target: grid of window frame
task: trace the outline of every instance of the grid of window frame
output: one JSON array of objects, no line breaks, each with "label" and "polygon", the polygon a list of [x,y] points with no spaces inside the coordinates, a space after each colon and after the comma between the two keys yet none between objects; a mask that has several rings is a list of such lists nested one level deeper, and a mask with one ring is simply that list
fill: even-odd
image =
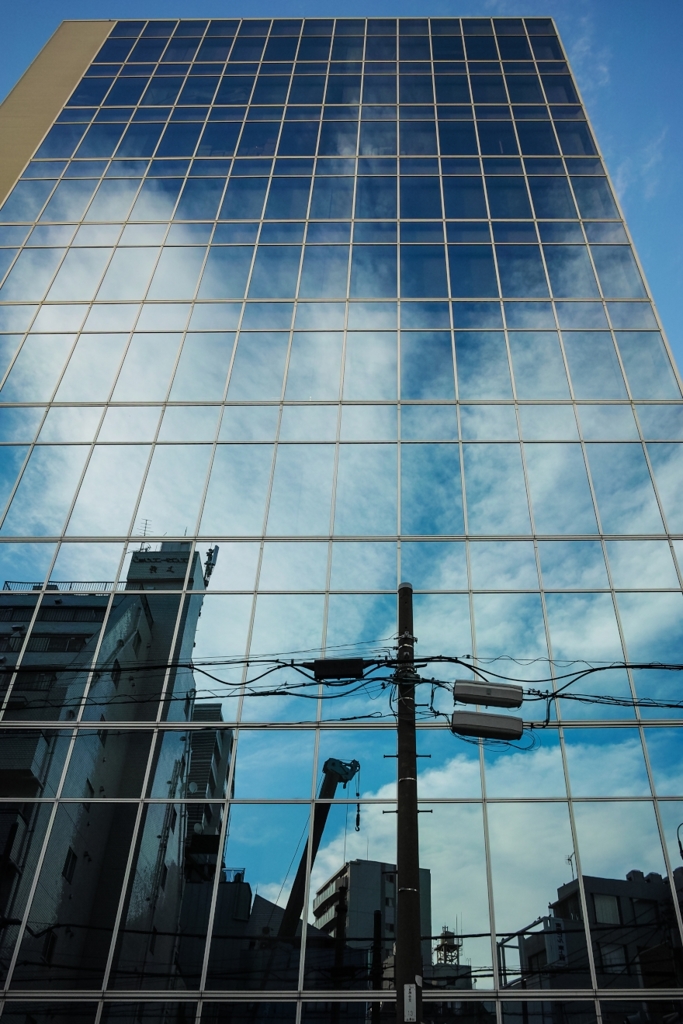
[{"label": "grid of window frame", "polygon": [[[0,381],[0,415],[8,422],[0,442],[11,482],[0,526],[3,550],[20,552],[22,585],[9,581],[6,602],[29,608],[27,624],[5,648],[16,656],[4,695],[2,729],[59,733],[66,745],[53,795],[26,799],[47,817],[6,979],[8,1017],[20,997],[27,1006],[37,981],[22,983],[22,943],[35,927],[34,896],[51,855],[57,817],[83,804],[83,794],[69,795],[69,767],[82,736],[94,736],[92,694],[97,694],[99,659],[121,605],[143,597],[129,575],[142,524],[146,545],[178,545],[186,553],[167,591],[155,581],[154,592],[173,599],[168,652],[187,641],[187,622],[202,605],[207,624],[197,626],[198,659],[215,654],[217,613],[236,623],[235,658],[264,653],[260,644],[288,635],[288,651],[335,649],[372,640],[372,650],[393,631],[393,593],[406,568],[424,573],[416,588],[423,643],[440,643],[430,618],[447,626],[482,666],[510,652],[490,641],[496,615],[506,615],[524,645],[537,629],[536,643],[517,651],[517,669],[532,683],[550,669],[559,676],[561,659],[569,660],[560,615],[577,615],[584,631],[601,613],[627,655],[650,649],[633,625],[646,606],[642,594],[667,621],[674,605],[655,605],[655,594],[679,598],[683,586],[683,535],[671,478],[681,438],[681,387],[635,253],[622,293],[604,291],[612,250],[632,253],[629,233],[614,199],[614,215],[582,216],[581,180],[609,182],[578,95],[564,104],[553,103],[550,78],[564,79],[576,89],[550,19],[280,19],[118,23],[54,125],[83,125],[83,133],[59,168],[49,132],[20,182],[54,181],[23,228],[17,217],[13,238],[22,240],[2,248],[12,226],[0,225],[0,256],[14,247],[0,278],[0,318],[6,367]],[[675,839],[671,829],[681,798],[655,759],[659,738],[681,726],[675,712],[658,715],[641,708],[615,713],[550,701],[546,729],[556,738],[563,789],[550,794],[493,791],[495,759],[481,746],[471,760],[477,768],[477,795],[428,795],[423,808],[447,823],[443,808],[476,808],[483,814],[484,887],[489,908],[490,959],[475,964],[480,990],[460,997],[492,1008],[502,1022],[512,1007],[540,1006],[540,994],[508,987],[502,974],[495,927],[498,890],[503,888],[495,835],[497,807],[565,808],[584,922],[588,983],[555,990],[567,1013],[611,1014],[609,970],[593,935],[594,913],[579,856],[589,848],[583,811],[652,816],[670,891],[676,892]],[[381,757],[393,722],[374,722],[357,699],[329,708],[321,688],[317,702],[267,703],[262,713],[249,704],[249,668],[218,670],[231,691],[217,733],[230,736],[231,754],[220,805],[219,851],[242,807],[313,808],[329,733],[347,747],[365,744],[371,758]],[[108,582],[88,585],[103,612],[92,655],[66,721],[41,721],[40,706],[24,716],[9,712],[22,672],[13,671],[32,664],[63,559],[80,547],[109,569]],[[107,998],[92,1006],[94,1022],[104,1020],[124,989],[112,974],[149,807],[170,807],[169,796],[146,795],[162,736],[207,731],[196,721],[171,721],[165,696],[173,690],[173,668],[165,668],[153,714],[98,725],[102,734],[122,731],[148,736],[138,790],[114,799],[135,816],[100,988]],[[637,744],[645,789],[575,789],[579,776],[572,744],[587,732],[614,729]],[[235,795],[240,743],[262,754],[315,738],[295,796]],[[113,449],[138,474],[118,529],[107,533],[69,526],[80,521],[79,497],[105,484],[91,469]],[[570,452],[585,480],[588,510],[580,530],[555,502],[541,527],[544,492],[534,459],[562,460]],[[126,212],[115,220],[88,218],[98,191],[82,200],[78,216],[43,220],[61,182],[128,182]],[[207,1018],[217,1000],[252,1003],[255,992],[210,980],[220,872],[211,881],[205,929],[209,936],[196,985],[181,996],[191,1014]],[[113,355],[107,389],[87,398],[62,398],[70,360],[84,338],[108,337]],[[166,123],[148,157],[78,156],[89,127]],[[260,464],[260,506],[230,530],[205,511],[227,500],[215,481],[219,461],[243,455],[249,474],[225,478],[244,488]],[[433,153],[364,153],[364,125],[434,124]],[[59,510],[22,531],[22,481],[34,484],[51,459],[65,478]],[[304,941],[291,984],[259,993],[264,1007],[291,998],[292,1022],[315,1019],[316,988]],[[25,251],[62,249],[40,292],[19,300],[1,289]],[[215,251],[240,246],[245,251],[242,290],[233,295],[206,295],[206,269]],[[220,352],[224,377],[209,399],[177,392],[184,361],[204,344],[209,366]],[[495,290],[460,294],[448,252],[490,250]],[[108,297],[101,290],[117,253],[149,250],[144,291]],[[320,369],[312,395],[292,391],[301,352],[323,334],[327,346],[337,346],[336,384]],[[589,545],[602,569],[582,583],[560,583],[549,545]],[[359,104],[369,78],[394,79],[398,99],[402,82],[425,78],[416,88],[432,89],[432,102]],[[306,294],[306,253],[346,250],[338,261],[339,293]],[[518,459],[497,496],[501,522],[476,512],[488,499],[473,490],[478,466]],[[90,297],[53,298],[61,270],[68,286],[79,251],[109,251],[92,277]],[[106,103],[137,78],[163,83],[178,78],[176,98],[165,106]],[[359,181],[397,178],[395,216],[359,216]],[[363,270],[353,277],[357,250],[372,248],[371,259],[381,262],[383,252],[395,252],[395,285],[364,295]],[[607,396],[579,369],[581,346],[606,343],[606,358],[621,384]],[[525,393],[537,345],[553,344],[562,392]],[[380,771],[364,766],[363,811],[380,837],[381,813],[393,804]],[[504,284],[506,253],[535,247],[540,283],[535,295],[527,285]],[[232,182],[264,179],[260,208],[250,217],[222,216]],[[448,217],[449,182],[470,178],[481,183],[482,215]],[[329,178],[351,181],[345,216],[316,215],[314,184]],[[624,502],[628,485],[647,487],[653,515],[624,526],[609,500],[612,486]],[[155,395],[120,391],[117,383],[174,348]],[[559,249],[585,253],[590,281],[586,292],[562,294]],[[497,360],[507,384],[469,391],[468,375],[485,378],[483,362],[467,371],[471,336]],[[384,517],[349,513],[361,494],[349,483],[365,464],[377,476],[372,501],[388,495]],[[535,179],[563,181],[574,213],[543,218]],[[242,353],[262,344],[280,375],[248,386],[240,378]],[[258,292],[277,260],[258,271],[259,253],[280,250],[291,272],[283,293]],[[207,545],[219,542],[230,565],[206,593],[198,570]],[[136,219],[134,206],[149,182],[163,196],[163,180],[178,180],[158,216]],[[433,497],[432,520],[416,506],[421,488],[456,467],[459,476],[454,492]],[[432,257],[444,283],[434,295],[402,271],[413,252],[418,265]],[[440,126],[473,125],[476,152],[444,152]],[[555,151],[526,154],[519,125],[549,125]],[[494,217],[497,180],[522,197],[529,214]],[[435,215],[400,216],[424,180],[434,181]],[[514,81],[533,74],[547,94],[536,105],[513,102]],[[485,153],[485,127],[499,121],[518,153]],[[213,126],[240,126],[225,135],[234,153],[202,154],[202,140]],[[291,103],[297,76],[321,79],[320,103]],[[444,105],[438,101],[438,78],[460,78],[457,89],[467,89],[470,103]],[[295,216],[268,207],[294,178],[303,183]],[[109,434],[108,415],[148,417],[141,434]],[[629,669],[618,691],[632,698],[671,691],[641,686],[641,674]],[[316,124],[310,153],[281,153],[282,140],[305,138],[301,125]],[[420,382],[420,346],[444,364],[437,381]],[[211,101],[182,103],[184,91],[203,79],[216,79]],[[287,488],[305,487],[305,500],[314,511],[298,518],[287,507]],[[181,216],[192,183],[214,216]],[[244,79],[244,103],[220,105],[222,84]],[[96,107],[78,106],[79,91],[111,77]],[[195,135],[191,153],[163,154],[164,140]],[[674,989],[645,988],[649,1009],[677,998]],[[343,994],[351,1015],[369,1001],[363,986]],[[436,730],[444,726],[424,720],[417,726],[424,743],[439,748]],[[391,49],[373,42],[396,38],[401,51],[393,61],[367,57]],[[30,392],[49,346],[62,353]],[[641,578],[619,562],[638,545]],[[172,494],[187,473],[191,494],[173,506]],[[71,884],[77,862],[70,846],[61,875]],[[439,580],[428,558],[459,565]],[[325,153],[325,138],[346,144],[353,153]],[[127,360],[137,344],[156,338],[136,364]],[[325,477],[324,486],[305,477],[306,459]],[[188,796],[172,796],[180,809],[207,805]],[[79,410],[77,421],[59,427],[59,411]],[[175,251],[183,250],[165,284],[161,273]],[[502,552],[526,559],[524,571],[507,565]],[[384,567],[363,577],[362,562],[378,558]],[[183,274],[194,273],[192,290],[177,294]],[[663,586],[644,570],[649,559],[661,570]],[[570,151],[580,138],[595,151],[581,156]],[[111,807],[113,795],[87,798],[96,807]],[[421,478],[421,466],[432,457],[445,460]],[[217,698],[209,686],[196,697],[198,706]],[[676,934],[683,934],[681,910],[673,900]],[[247,153],[250,137],[272,154]],[[618,994],[625,1006],[635,993],[626,983]],[[329,36],[328,61],[313,56]],[[287,619],[287,605],[300,602],[299,618]],[[348,818],[351,795],[334,801]],[[528,520],[513,517],[519,495]],[[680,638],[674,634],[668,649],[676,661]],[[135,64],[135,48],[156,58]],[[346,141],[335,125],[355,124]],[[495,587],[491,559],[504,571]],[[150,990],[149,1006],[169,997]],[[380,361],[363,363],[363,347]],[[259,52],[258,60],[239,59],[241,53]]]}]

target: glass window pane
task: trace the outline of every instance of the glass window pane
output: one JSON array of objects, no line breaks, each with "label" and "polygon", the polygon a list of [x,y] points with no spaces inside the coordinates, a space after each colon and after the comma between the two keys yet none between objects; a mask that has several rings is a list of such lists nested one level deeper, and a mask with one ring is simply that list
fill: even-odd
[{"label": "glass window pane", "polygon": [[[267,492],[270,476],[272,457],[272,445],[218,445],[213,462],[201,525],[201,534],[206,535],[258,535],[262,534]],[[235,493],[240,495],[239,503],[233,500]]]},{"label": "glass window pane", "polygon": [[108,446],[96,446],[90,461],[73,511],[69,520],[68,531],[71,535],[123,535],[128,534],[142,479],[149,457],[149,447],[140,445]]},{"label": "glass window pane", "polygon": [[73,345],[73,335],[29,335],[22,346],[0,393],[3,401],[46,401],[50,399],[62,369]]},{"label": "glass window pane", "polygon": [[507,398],[512,399],[512,390],[504,334],[496,332],[456,332],[456,354],[459,396],[461,400]]},{"label": "glass window pane", "polygon": [[262,562],[259,577],[259,588],[266,591],[271,590],[290,591],[295,578],[306,582],[302,589],[324,591],[326,578],[328,547],[326,543],[313,543],[303,542],[291,543],[269,542],[264,545]]},{"label": "glass window pane", "polygon": [[181,335],[170,334],[148,334],[142,333],[133,335],[117,380],[112,397],[116,401],[162,401],[166,396],[177,354]]},{"label": "glass window pane", "polygon": [[348,400],[361,399],[397,399],[397,355],[396,334],[391,332],[355,332],[349,332],[347,338],[344,375],[344,398]]},{"label": "glass window pane", "polygon": [[676,381],[661,335],[657,332],[633,332],[617,332],[617,343],[624,365],[633,397],[647,399],[667,398],[676,399],[680,398],[680,390]]},{"label": "glass window pane", "polygon": [[288,370],[286,390],[286,398],[291,399],[308,400],[337,399],[339,392],[339,377],[342,347],[342,334],[329,332],[321,333],[294,332]]},{"label": "glass window pane", "polygon": [[144,486],[138,511],[139,520],[149,520],[154,533],[186,536],[195,532],[196,522],[206,477],[211,450],[209,445],[165,445],[156,447]]},{"label": "glass window pane", "polygon": [[601,545],[596,541],[541,541],[538,546],[543,576],[544,586],[550,589],[599,589],[608,587],[608,580]]},{"label": "glass window pane", "polygon": [[556,332],[523,332],[511,331],[509,337],[517,396],[522,399],[532,399],[569,398],[569,391],[561,352]]},{"label": "glass window pane", "polygon": [[578,410],[581,424],[583,437],[587,440],[638,440],[638,433],[634,417],[630,407],[625,405],[621,406],[604,404],[600,405],[581,405]]},{"label": "glass window pane", "polygon": [[201,400],[206,401],[221,399],[223,395],[228,368],[234,345],[234,334],[210,333],[202,334],[196,333],[187,335],[185,340],[169,397],[173,401]]},{"label": "glass window pane", "polygon": [[397,587],[397,562],[395,545],[390,543],[359,542],[333,543],[332,552],[331,588],[335,590],[359,590],[370,589],[393,590]]},{"label": "glass window pane", "polygon": [[496,247],[496,254],[501,282],[501,289],[503,296],[529,296],[545,297],[549,295],[539,247],[528,245],[523,246],[505,245]]},{"label": "glass window pane", "polygon": [[330,507],[335,450],[331,445],[282,445],[278,446],[268,520],[268,534],[273,535],[305,535],[328,534],[330,529]]},{"label": "glass window pane", "polygon": [[197,297],[206,299],[235,298],[242,298],[244,294],[253,256],[253,246],[232,246],[228,247],[212,247],[209,252]]},{"label": "glass window pane", "polygon": [[332,177],[317,177],[314,181],[313,193],[311,203],[310,216],[314,218],[329,219],[347,219],[351,217],[352,211],[353,191],[354,179],[350,177]]},{"label": "glass window pane", "polygon": [[403,298],[447,296],[448,292],[444,249],[443,245],[401,245],[401,294]]},{"label": "glass window pane", "polygon": [[249,291],[249,298],[293,298],[296,292],[301,250],[299,246],[258,246]]},{"label": "glass window pane", "polygon": [[88,453],[87,446],[46,446],[35,447],[20,480],[1,530],[2,534],[9,536],[40,536],[60,533]]},{"label": "glass window pane", "polygon": [[491,217],[495,219],[508,219],[512,218],[523,219],[531,218],[532,214],[524,179],[520,177],[487,177],[486,182]]},{"label": "glass window pane", "polygon": [[579,445],[563,444],[527,444],[525,450],[535,528],[540,534],[588,534],[597,532],[597,525],[582,452]]},{"label": "glass window pane", "polygon": [[[40,892],[51,893],[50,899],[36,898],[30,913],[29,926],[22,943],[16,983],[31,988],[46,984],[54,988],[87,988],[104,973],[135,822],[135,806],[131,804],[95,804],[86,807],[82,804],[66,805],[59,808],[41,873]],[[87,886],[96,900],[99,910],[96,926],[83,918],[81,901],[67,898]],[[45,944],[46,929],[53,931],[53,955],[47,963],[41,954]],[[68,943],[62,926],[69,926],[80,938],[78,944]]]},{"label": "glass window pane", "polygon": [[311,298],[346,297],[347,287],[349,246],[336,245],[324,246],[318,245],[314,247],[306,246],[299,290],[299,297]]},{"label": "glass window pane", "polygon": [[663,541],[607,541],[607,548],[613,582],[616,588],[635,589],[651,589],[666,588],[679,589],[678,579],[668,543]]},{"label": "glass window pane", "polygon": [[554,658],[571,660],[584,657],[587,661],[602,661],[623,660],[623,655],[612,597],[608,594],[546,594],[546,604],[550,637]]},{"label": "glass window pane", "polygon": [[661,533],[663,528],[643,450],[639,444],[591,444],[587,445],[588,455],[603,530],[607,533]]},{"label": "glass window pane", "polygon": [[151,299],[168,299],[193,298],[206,251],[203,247],[173,247],[163,249],[152,280],[147,297]]},{"label": "glass window pane", "polygon": [[351,297],[367,297],[390,298],[397,296],[397,256],[395,246],[353,245],[350,293]]},{"label": "glass window pane", "polygon": [[[462,513],[462,490],[460,476],[459,454],[456,445],[434,444],[404,444],[401,448],[401,533],[414,535],[459,534],[464,532]],[[429,502],[425,501],[425,494],[430,494]]]},{"label": "glass window pane", "polygon": [[594,274],[591,266],[586,247],[582,246],[568,246],[554,245],[544,247],[544,252],[553,294],[557,298],[575,297],[586,298],[597,296],[598,292]]},{"label": "glass window pane", "polygon": [[475,589],[489,590],[528,589],[538,589],[538,576],[532,542],[525,541],[501,542],[482,541],[470,543],[469,548],[472,584]]},{"label": "glass window pane", "polygon": [[265,400],[280,399],[289,337],[285,332],[258,332],[248,333],[242,332],[239,338],[228,389],[228,396],[231,401],[240,400]]},{"label": "glass window pane", "polygon": [[21,252],[0,290],[0,298],[4,301],[32,301],[41,299],[46,291],[62,257],[64,249],[26,249]]},{"label": "glass window pane", "polygon": [[[342,409],[342,419],[340,433],[340,439],[344,441],[369,440],[397,440],[397,410],[396,406],[380,405],[344,405]],[[332,410],[336,416],[336,410]]]},{"label": "glass window pane", "polygon": [[397,454],[395,445],[368,444],[364,445],[345,444],[340,446],[336,495],[335,534],[360,535],[395,535],[397,531]]},{"label": "glass window pane", "polygon": [[158,256],[158,249],[154,247],[135,248],[127,247],[115,251],[99,290],[98,300],[121,299],[143,299]]},{"label": "glass window pane", "polygon": [[411,332],[403,331],[401,337],[401,399],[453,399],[455,395],[451,338],[450,333],[442,332]]},{"label": "glass window pane", "polygon": [[529,516],[519,445],[467,444],[463,448],[467,505],[468,530],[473,533],[486,534],[528,534],[530,530]]},{"label": "glass window pane", "polygon": [[653,469],[659,495],[670,530],[677,532],[683,519],[681,501],[681,468],[683,464],[683,451],[679,444],[648,444],[647,449]]},{"label": "glass window pane", "polygon": [[96,291],[112,251],[105,248],[84,248],[69,250],[55,278],[48,294],[49,299],[56,301],[92,299]]},{"label": "glass window pane", "polygon": [[610,335],[602,332],[577,331],[563,333],[563,340],[573,386],[575,397],[579,399],[599,398],[603,399],[627,397],[621,372]]},{"label": "glass window pane", "polygon": [[[490,809],[491,853],[496,922],[502,937],[524,928],[545,911],[549,900],[555,899],[558,888],[566,883],[569,870],[566,860],[573,847],[566,804],[527,804],[495,805]],[[514,939],[505,951],[506,965],[513,976],[517,965]],[[507,758],[499,758],[496,763],[496,771],[501,771]]]},{"label": "glass window pane", "polygon": [[498,297],[498,286],[493,259],[492,247],[487,245],[470,246],[466,245],[448,245],[448,254],[450,270],[451,293],[453,297]]}]

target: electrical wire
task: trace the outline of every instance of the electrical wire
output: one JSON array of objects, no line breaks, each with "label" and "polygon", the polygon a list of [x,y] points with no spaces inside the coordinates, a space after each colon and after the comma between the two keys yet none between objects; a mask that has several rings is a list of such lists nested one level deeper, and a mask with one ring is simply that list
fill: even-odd
[{"label": "electrical wire", "polygon": [[[316,678],[310,662],[280,655],[254,658],[218,657],[185,661],[162,661],[121,669],[135,679],[171,671],[197,673],[221,687],[193,692],[196,699],[227,699],[239,697],[297,697],[302,699],[327,701],[345,699],[361,693],[374,702],[389,688],[388,712],[374,711],[368,714],[339,717],[339,721],[373,718],[396,717],[394,672],[398,664],[396,658],[387,656],[364,659],[364,678],[325,680],[324,685]],[[528,687],[524,690],[524,702],[545,701],[547,706],[545,725],[549,724],[550,702],[558,699],[602,706],[672,710],[683,710],[683,701],[650,697],[621,697],[608,694],[578,693],[570,690],[578,681],[600,673],[615,671],[649,671],[682,672],[683,664],[660,662],[617,662],[591,663],[584,660],[557,663],[545,658],[519,660],[507,656],[475,661],[471,655],[462,656],[432,655],[415,659],[416,668],[439,664],[448,664],[463,668],[482,682],[495,680],[505,682],[528,684],[528,677],[498,672],[488,665],[505,661],[527,666],[540,663],[561,666],[565,671],[535,678],[535,683],[553,683],[552,691]],[[94,691],[107,670],[79,666],[22,666],[17,668],[7,667],[0,670],[5,676],[16,675],[15,688],[24,698],[23,710],[32,710],[79,707],[83,702],[83,695],[61,700],[40,699],[26,700],[26,691],[22,691],[22,676],[37,673],[62,679],[62,685],[68,685],[69,674],[84,676],[94,674]],[[84,699],[88,708],[147,704],[160,698],[160,693],[99,695],[95,692]],[[440,688],[452,692],[453,682],[418,677],[417,681],[431,686],[431,697],[424,711],[418,711],[418,718],[450,717],[434,707],[435,694]],[[259,667],[263,670],[241,682],[225,680],[214,669],[244,669]],[[262,686],[263,679],[288,669],[299,677],[296,681],[286,680],[274,686]],[[357,644],[338,645],[328,650],[354,650],[361,646],[377,646],[393,638],[383,638],[378,641],[362,641]],[[165,696],[166,701],[186,700],[188,694]],[[286,654],[303,654],[320,653],[320,648]],[[532,723],[532,727],[541,728],[540,724]]]}]

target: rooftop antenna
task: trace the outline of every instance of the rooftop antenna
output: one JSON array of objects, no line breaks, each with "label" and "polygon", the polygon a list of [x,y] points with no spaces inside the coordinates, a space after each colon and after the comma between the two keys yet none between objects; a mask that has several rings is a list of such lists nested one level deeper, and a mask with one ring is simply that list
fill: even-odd
[{"label": "rooftop antenna", "polygon": [[[151,532],[151,521],[144,517],[141,521],[141,527],[139,532],[143,538],[147,537]],[[151,544],[145,544],[143,539],[139,549],[142,552],[151,550]]]},{"label": "rooftop antenna", "polygon": [[574,861],[575,853],[573,852],[566,857],[566,861],[569,865],[571,869],[572,875],[572,879],[575,879]]}]

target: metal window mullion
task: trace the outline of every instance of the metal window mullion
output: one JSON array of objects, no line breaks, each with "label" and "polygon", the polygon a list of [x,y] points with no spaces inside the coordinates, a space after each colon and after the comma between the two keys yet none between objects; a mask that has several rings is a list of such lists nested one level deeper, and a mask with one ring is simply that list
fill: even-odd
[{"label": "metal window mullion", "polygon": [[[206,474],[198,507],[195,537],[192,550],[195,552],[198,546],[197,535],[199,535],[209,486],[211,479],[219,440],[220,432],[225,411],[225,405],[218,406],[219,412],[215,426],[213,439],[210,443],[211,447]],[[191,566],[191,557],[188,561],[188,567],[187,571],[188,577]],[[237,346],[233,345],[233,350]]]},{"label": "metal window mullion", "polygon": [[[19,470],[14,484],[3,506],[0,506],[2,509],[2,514],[0,514],[0,522],[4,523],[12,503],[19,487],[24,474],[25,473],[30,459],[35,449],[37,441],[37,437],[26,446],[28,450]],[[49,410],[48,406],[41,422],[41,429]]]},{"label": "metal window mullion", "polygon": [[[488,902],[488,910],[490,934],[490,950],[494,993],[500,991],[501,983],[498,960],[498,949],[491,849],[491,841],[488,817],[488,802],[484,750],[483,742],[478,740],[479,756],[481,795],[482,836],[484,844],[486,885]],[[474,620],[472,620],[472,628],[474,636]],[[476,664],[476,648],[474,652]]]},{"label": "metal window mullion", "polygon": [[19,954],[30,916],[35,896],[52,832],[59,805],[55,799],[52,805],[40,851],[33,870],[33,875],[26,898],[26,905],[22,916],[14,946],[9,961],[4,986],[6,995],[11,985],[13,973]]},{"label": "metal window mullion", "polygon": [[[104,617],[89,667],[85,668],[86,678],[76,714],[76,726],[85,724],[83,717],[88,707],[88,701],[94,678],[96,674],[102,645],[108,629],[115,599],[117,595],[116,584],[109,595]],[[125,544],[121,560],[125,558],[127,546]]]},{"label": "metal window mullion", "polygon": [[[4,719],[4,716],[8,708],[18,676],[18,671],[22,665],[23,660],[28,648],[28,643],[34,628],[42,603],[42,594],[39,594],[30,619],[29,624],[24,635],[22,644],[17,656],[15,664],[11,670],[11,677],[0,708],[0,720]],[[46,584],[44,579],[42,587]]]},{"label": "metal window mullion", "polygon": [[267,202],[270,190],[270,184],[272,181],[272,173],[269,175],[267,188],[258,221],[257,232],[257,238],[253,245],[253,250],[243,296],[241,301],[243,303],[237,330],[241,335],[243,321],[246,309],[246,303],[250,288],[258,249],[263,222],[263,216]]},{"label": "metal window mullion", "polygon": [[[314,736],[314,746],[312,764],[311,787],[311,795],[309,807],[309,836],[307,854],[307,871],[300,942],[298,977],[298,992],[305,990],[305,970],[308,934],[308,915],[310,878],[313,866],[313,860],[311,854],[311,839],[313,831],[317,781],[319,774],[318,770],[321,732],[317,727]],[[320,699],[315,703],[320,715],[322,707],[322,699]],[[324,685],[321,681],[319,688],[321,698]],[[323,639],[327,638],[324,631]]]},{"label": "metal window mullion", "polygon": [[26,242],[30,236],[30,232],[34,229],[30,228],[27,237],[21,245],[17,247],[15,255],[10,262],[7,269],[0,279],[0,283],[5,281],[14,268],[21,254],[29,248],[34,248],[32,247],[26,246]]},{"label": "metal window mullion", "polygon": [[236,756],[237,742],[237,736],[233,734],[233,743],[231,751],[226,794],[222,802],[223,812],[223,818],[219,835],[217,866],[212,883],[212,889],[206,928],[206,938],[202,966],[200,970],[199,990],[202,994],[206,986],[213,936],[213,932],[218,896],[218,888],[221,883],[221,855],[226,850],[229,832],[231,780],[234,776],[234,764]]},{"label": "metal window mullion", "polygon": [[127,901],[127,893],[134,862],[138,853],[137,844],[141,832],[144,828],[142,821],[146,806],[142,801],[137,804],[137,811],[124,871],[120,894],[117,903],[116,913],[112,928],[109,950],[103,974],[102,989],[106,988],[108,984],[117,943],[124,907]]},{"label": "metal window mullion", "polygon": [[[163,419],[163,415],[160,415],[155,429],[154,435],[151,441],[147,443],[149,451],[145,468],[143,473],[136,500],[135,500],[128,527],[127,534],[131,539],[128,543],[133,543],[132,536],[140,504],[149,474],[152,461],[156,450],[158,437]],[[160,409],[162,414],[165,410],[165,406]]]},{"label": "metal window mullion", "polygon": [[162,412],[165,414],[177,371],[185,345],[189,324],[193,312],[192,301],[190,299],[190,309],[186,316],[185,325],[179,332],[170,332],[180,334],[180,340],[170,375],[168,384],[162,402]]},{"label": "metal window mullion", "polygon": [[[672,893],[677,891],[673,868],[669,854],[664,825],[662,819],[649,757],[649,753],[645,739],[642,722],[639,728],[648,778],[653,795],[653,804],[655,817],[660,840],[665,867]],[[674,898],[673,902],[675,915],[680,937],[683,933],[683,915],[679,900]]]},{"label": "metal window mullion", "polygon": [[[581,864],[581,856],[574,812],[574,801],[571,797],[568,773],[565,777],[569,797],[567,804],[568,815],[575,859],[579,898],[583,923],[590,977],[592,990],[598,990],[597,975],[588,908],[588,902],[583,879],[583,872]],[[563,734],[560,739],[564,766],[564,749],[563,745],[564,739]]]},{"label": "metal window mullion", "polygon": [[[169,660],[165,669],[163,681],[159,691],[156,722],[162,722],[161,716],[164,712],[164,707],[169,688],[169,683],[173,669],[173,656],[181,629],[180,628],[181,619],[184,612],[184,600],[189,599],[181,590],[176,613],[176,619],[171,641],[168,646],[169,656]],[[189,559],[188,561],[188,572],[189,570]]]},{"label": "metal window mullion", "polygon": [[[280,401],[275,439],[272,444],[271,466],[270,471],[259,543],[259,551],[250,619],[247,634],[245,655],[248,660],[251,648],[256,611],[265,540],[276,464],[283,406]],[[242,674],[241,691],[238,697],[237,719],[240,723],[244,706],[245,692],[245,686],[248,674],[248,661],[245,662]]]},{"label": "metal window mullion", "polygon": [[[640,446],[644,457],[660,514],[669,545],[671,548],[671,535],[677,532],[674,530],[670,530],[667,522],[667,518],[657,483],[648,448],[646,443],[641,436],[639,439]],[[681,575],[677,572],[680,583]],[[639,435],[640,430],[638,425]],[[674,558],[674,565],[676,564]]]},{"label": "metal window mullion", "polygon": [[[623,631],[619,607],[607,550],[607,544],[600,525],[600,538],[609,586],[612,603],[624,660],[628,663],[628,649]],[[635,703],[633,708],[635,724],[640,726],[642,717],[639,708],[636,704],[637,695],[631,667],[627,667],[626,672],[632,701]],[[592,481],[589,474],[589,481],[592,490]]]},{"label": "metal window mullion", "polygon": [[[335,535],[335,525],[338,475],[341,447],[341,427],[343,412],[342,400],[344,391],[346,364],[347,341],[348,335],[348,321],[350,309],[350,304],[347,296],[345,303],[344,318],[338,399],[338,410],[331,496],[329,530],[330,545]],[[348,297],[351,268],[351,254],[352,248],[349,244],[349,259],[347,269],[347,295]],[[326,643],[326,635],[327,623],[325,623],[325,631],[324,635]],[[356,178],[354,178],[354,193],[355,189]],[[326,615],[328,602],[326,597]]]},{"label": "metal window mullion", "polygon": [[[133,871],[133,862],[139,857],[138,839],[142,839],[143,832],[142,817],[149,805],[140,800],[126,865],[116,914],[112,929],[111,941],[104,972],[102,984],[103,989],[108,988],[113,961],[115,955],[124,908],[127,903],[128,889]],[[147,763],[140,791],[143,796],[147,793],[156,750],[156,745],[161,743],[158,728],[152,728],[153,735],[151,740],[147,757]],[[169,802],[167,806],[173,806],[173,802]]]}]

